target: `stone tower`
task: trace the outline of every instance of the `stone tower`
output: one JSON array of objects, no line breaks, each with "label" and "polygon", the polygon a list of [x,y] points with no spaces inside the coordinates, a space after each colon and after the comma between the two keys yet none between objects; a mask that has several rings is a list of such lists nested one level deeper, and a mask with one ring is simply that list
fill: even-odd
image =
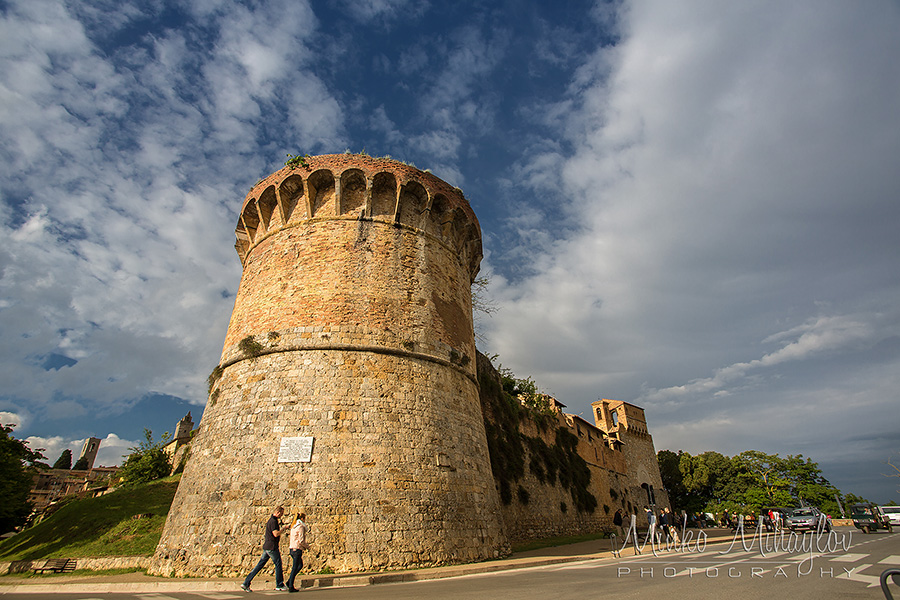
[{"label": "stone tower", "polygon": [[627,475],[622,482],[630,493],[630,497],[641,506],[665,507],[670,505],[669,499],[661,478],[657,456],[652,437],[649,432],[644,410],[640,407],[626,402],[606,399],[602,399],[592,403],[592,409],[597,427],[606,434],[611,445],[623,454],[627,467]]},{"label": "stone tower", "polygon": [[392,160],[345,154],[299,158],[254,186],[243,203],[236,230],[236,248],[244,269],[219,365],[210,377],[210,396],[160,542],[151,564],[151,572],[168,575],[245,575],[259,557],[264,523],[275,505],[308,513],[311,569],[330,567],[338,572],[472,561],[496,556],[506,549],[478,395],[470,288],[482,258],[480,227],[462,192],[428,173]]},{"label": "stone tower", "polygon": [[184,417],[177,423],[173,440],[178,441],[189,440],[191,432],[193,428],[193,423],[190,410],[185,417]]},{"label": "stone tower", "polygon": [[101,441],[100,438],[88,437],[83,444],[80,455],[78,460],[85,459],[86,467],[87,470],[92,469],[98,452]]}]

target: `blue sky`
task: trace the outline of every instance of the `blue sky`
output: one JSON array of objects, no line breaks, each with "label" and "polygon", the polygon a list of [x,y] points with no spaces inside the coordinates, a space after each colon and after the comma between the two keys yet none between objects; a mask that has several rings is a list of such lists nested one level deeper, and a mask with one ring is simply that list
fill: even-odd
[{"label": "blue sky", "polygon": [[294,154],[360,151],[397,158],[431,170],[466,193],[482,225],[492,316],[479,316],[480,349],[585,417],[598,397],[626,400],[645,407],[657,449],[734,453],[750,449],[812,457],[838,487],[879,501],[900,500],[898,484],[885,460],[900,458],[900,235],[900,178],[896,174],[900,145],[900,7],[892,1],[707,2],[703,1],[440,2],[396,0],[288,2],[6,0],[0,7],[0,416],[52,460],[90,435],[103,439],[98,463],[114,464],[148,426],[159,436],[191,409],[196,420],[205,401],[205,379],[218,360],[240,273],[232,232],[246,190]]}]

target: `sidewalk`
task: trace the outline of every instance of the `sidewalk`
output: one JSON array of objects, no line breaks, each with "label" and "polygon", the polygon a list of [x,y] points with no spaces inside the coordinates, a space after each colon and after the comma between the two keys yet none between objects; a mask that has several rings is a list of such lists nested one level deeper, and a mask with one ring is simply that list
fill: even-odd
[{"label": "sidewalk", "polygon": [[[339,575],[305,574],[297,585],[303,589],[360,586],[388,583],[409,582],[511,570],[584,560],[613,557],[611,539],[600,539],[515,553],[507,558],[476,563],[429,568]],[[107,593],[222,592],[240,591],[241,578],[167,578],[151,576],[139,573],[116,575],[78,575],[22,580],[4,577],[0,579],[0,595],[30,593],[38,594],[69,593],[98,594]],[[252,587],[254,591],[274,590],[274,573],[269,569],[263,571],[254,579]],[[727,529],[705,529],[709,543],[733,538],[733,533]],[[626,549],[621,556],[631,556],[634,550]]]}]

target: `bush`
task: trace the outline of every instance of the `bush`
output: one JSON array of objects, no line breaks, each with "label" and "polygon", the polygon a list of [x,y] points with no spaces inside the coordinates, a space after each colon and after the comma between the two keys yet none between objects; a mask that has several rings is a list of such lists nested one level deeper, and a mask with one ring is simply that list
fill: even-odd
[{"label": "bush", "polygon": [[152,432],[148,429],[144,429],[145,439],[139,446],[130,448],[131,453],[127,458],[117,474],[122,478],[122,485],[133,485],[149,482],[169,476],[172,470],[172,465],[169,455],[165,452],[164,447],[169,441],[169,432],[165,433],[159,442],[154,443],[152,439]]}]

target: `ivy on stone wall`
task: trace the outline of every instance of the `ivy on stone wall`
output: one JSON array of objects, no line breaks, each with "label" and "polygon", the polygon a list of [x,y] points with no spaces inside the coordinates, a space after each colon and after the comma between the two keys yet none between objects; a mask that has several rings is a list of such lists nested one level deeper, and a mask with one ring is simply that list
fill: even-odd
[{"label": "ivy on stone wall", "polygon": [[246,358],[254,358],[260,356],[265,349],[263,345],[255,340],[253,336],[247,336],[238,343],[239,348]]},{"label": "ivy on stone wall", "polygon": [[208,377],[207,381],[208,383],[208,394],[211,394],[215,385],[221,377],[224,372],[224,368],[220,365],[217,365]]},{"label": "ivy on stone wall", "polygon": [[[498,486],[501,502],[506,505],[512,503],[514,487],[520,503],[526,504],[531,495],[517,482],[525,475],[526,455],[528,456],[528,469],[542,485],[558,485],[569,490],[573,504],[579,512],[594,512],[598,502],[588,488],[591,474],[586,462],[577,452],[578,438],[563,425],[557,427],[553,445],[548,445],[542,438],[525,435],[519,429],[523,420],[531,420],[541,431],[546,431],[552,421],[547,407],[538,402],[522,404],[513,393],[528,393],[528,384],[534,385],[531,379],[517,380],[508,372],[498,373],[487,358],[478,354],[478,372],[481,400],[492,470]],[[530,390],[534,399],[534,390]]]}]

